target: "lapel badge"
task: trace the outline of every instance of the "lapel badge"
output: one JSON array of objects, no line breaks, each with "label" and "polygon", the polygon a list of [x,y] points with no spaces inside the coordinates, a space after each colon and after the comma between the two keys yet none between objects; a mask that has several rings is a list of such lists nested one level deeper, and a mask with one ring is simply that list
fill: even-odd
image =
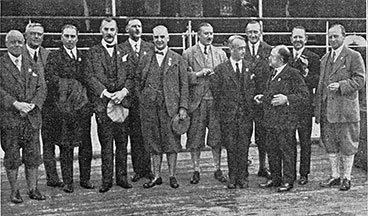
[{"label": "lapel badge", "polygon": [[38,75],[37,74],[33,72],[32,75],[33,77],[37,77]]},{"label": "lapel badge", "polygon": [[169,58],[168,61],[168,66],[171,66],[172,62],[172,58]]},{"label": "lapel badge", "polygon": [[277,81],[280,82],[281,81],[281,77],[280,79],[279,77]]},{"label": "lapel badge", "polygon": [[[253,80],[256,75],[255,74],[251,74],[250,77],[251,80]],[[248,69],[248,68],[247,67],[247,69]]]},{"label": "lapel badge", "polygon": [[30,68],[28,68],[28,72],[31,73],[32,71],[32,69]]},{"label": "lapel badge", "polygon": [[256,58],[258,59],[260,57],[257,53]]},{"label": "lapel badge", "polygon": [[144,50],[143,55],[146,55],[148,53],[145,51]]},{"label": "lapel badge", "polygon": [[120,51],[117,51],[117,55],[120,55]]},{"label": "lapel badge", "polygon": [[128,54],[127,54],[123,56],[122,57],[122,62],[126,62],[127,60]]},{"label": "lapel badge", "polygon": [[81,58],[79,56],[78,61],[79,62],[81,62]]}]

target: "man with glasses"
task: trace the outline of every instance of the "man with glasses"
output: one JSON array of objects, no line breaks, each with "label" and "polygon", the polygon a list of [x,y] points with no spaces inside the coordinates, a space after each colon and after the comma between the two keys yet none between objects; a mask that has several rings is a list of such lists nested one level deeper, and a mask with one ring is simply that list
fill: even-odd
[{"label": "man with glasses", "polygon": [[[0,124],[1,146],[5,154],[4,163],[11,190],[10,200],[14,203],[22,203],[23,200],[19,192],[19,185],[17,181],[19,167],[23,162],[25,165],[26,180],[29,190],[28,194],[31,199],[40,200],[44,200],[47,198],[39,192],[37,185],[38,175],[38,167],[42,162],[40,150],[40,141],[39,132],[42,124],[41,111],[46,95],[46,87],[43,74],[41,74],[38,66],[34,63],[32,59],[25,57],[23,53],[24,39],[23,35],[17,30],[10,30],[5,37],[5,42],[8,52],[0,58]],[[19,153],[22,148],[22,154]]]},{"label": "man with glasses", "polygon": [[[93,104],[96,116],[98,137],[101,145],[102,171],[102,184],[99,190],[102,193],[109,191],[113,184],[114,162],[114,155],[115,157],[115,168],[116,184],[121,187],[127,189],[132,187],[127,178],[127,147],[128,139],[126,126],[126,122],[114,122],[107,114],[108,103],[120,106],[122,102],[132,91],[132,81],[129,77],[128,68],[128,64],[124,59],[124,51],[117,44],[117,35],[118,31],[117,22],[111,18],[106,18],[101,21],[100,30],[102,37],[101,42],[90,49],[86,60],[85,81],[88,86],[90,99]],[[115,154],[114,153],[114,143],[115,145]]]},{"label": "man with glasses", "polygon": [[69,193],[74,192],[73,181],[73,165],[74,147],[79,146],[78,156],[80,175],[80,186],[87,189],[93,189],[94,185],[90,181],[90,177],[92,156],[91,125],[92,107],[88,100],[86,89],[81,83],[84,68],[83,64],[85,57],[76,47],[78,40],[78,29],[73,25],[67,24],[62,27],[62,31],[61,40],[63,44],[59,49],[52,51],[48,57],[45,69],[45,78],[48,88],[48,92],[45,105],[43,110],[44,116],[43,126],[44,134],[55,137],[54,144],[59,146],[60,150],[60,159],[61,171],[64,185],[63,191]]}]

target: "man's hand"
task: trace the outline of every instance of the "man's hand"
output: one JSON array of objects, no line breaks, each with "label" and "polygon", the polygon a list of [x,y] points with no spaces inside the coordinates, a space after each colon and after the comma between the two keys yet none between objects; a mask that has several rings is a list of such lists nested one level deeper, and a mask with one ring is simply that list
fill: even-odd
[{"label": "man's hand", "polygon": [[122,90],[115,92],[112,94],[111,100],[113,100],[116,104],[120,104],[122,100],[126,97],[129,92],[126,88],[123,88]]},{"label": "man's hand", "polygon": [[262,100],[263,96],[262,94],[259,94],[255,96],[254,99],[255,100],[257,104],[261,104],[262,103],[261,98]]},{"label": "man's hand", "polygon": [[17,110],[18,110],[22,113],[25,113],[26,114],[35,108],[35,104],[23,102],[15,101],[13,104]]},{"label": "man's hand", "polygon": [[203,68],[202,70],[196,73],[196,75],[197,77],[208,76],[213,74],[213,69],[209,68]]},{"label": "man's hand", "polygon": [[288,103],[288,99],[287,96],[286,96],[282,94],[276,94],[278,95],[274,95],[272,101],[271,99],[271,104],[274,106],[278,106]]},{"label": "man's hand", "polygon": [[186,118],[187,118],[187,110],[183,108],[179,108],[179,118],[182,120]]},{"label": "man's hand", "polygon": [[111,99],[113,95],[113,94],[107,91],[107,89],[105,89],[101,94],[100,98],[101,96],[101,98],[105,97],[109,99]]},{"label": "man's hand", "polygon": [[338,82],[333,82],[335,83],[330,83],[327,87],[329,90],[334,92],[338,91],[338,90],[340,86]]}]

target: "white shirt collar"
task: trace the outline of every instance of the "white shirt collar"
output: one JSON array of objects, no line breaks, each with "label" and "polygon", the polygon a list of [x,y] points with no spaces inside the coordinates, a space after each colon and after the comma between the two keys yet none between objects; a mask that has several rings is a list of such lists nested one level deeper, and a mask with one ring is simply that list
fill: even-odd
[{"label": "white shirt collar", "polygon": [[39,53],[39,51],[40,47],[39,47],[36,49],[31,48],[28,44],[26,44],[26,48],[31,56],[33,60],[35,52]]},{"label": "white shirt collar", "polygon": [[22,61],[22,55],[21,55],[17,57],[16,57],[9,52],[8,53],[8,54],[13,63],[16,65],[15,61],[18,60],[19,60],[20,64]]},{"label": "white shirt collar", "polygon": [[77,48],[75,47],[72,49],[71,50],[67,48],[64,46],[63,46],[67,53],[72,59],[73,57],[70,52],[71,51],[72,51],[75,58],[77,58]]},{"label": "white shirt collar", "polygon": [[168,51],[168,47],[167,46],[162,50],[158,50],[155,46],[155,52],[162,52],[165,54],[161,56],[164,56],[162,57],[166,56],[166,54]]},{"label": "white shirt collar", "polygon": [[[108,44],[103,38],[101,42],[104,47],[109,50],[109,49],[113,49],[113,47],[109,48],[108,49],[106,45]],[[108,45],[116,45],[117,43],[117,39],[115,38],[113,42],[110,44]]]},{"label": "white shirt collar", "polygon": [[134,51],[135,48],[135,46],[137,43],[138,51],[140,51],[141,39],[140,37],[138,40],[139,41],[135,41],[129,37],[128,40],[128,41],[133,49]]},{"label": "white shirt collar", "polygon": [[[202,52],[203,54],[204,52],[205,45],[204,45],[200,42],[198,42],[200,48]],[[207,47],[207,53],[209,53],[210,47],[212,45],[206,45]]]},{"label": "white shirt collar", "polygon": [[334,61],[336,61],[336,60],[342,51],[342,50],[344,46],[345,45],[341,45],[340,47],[335,50],[332,49],[332,52],[335,52],[335,57]]},{"label": "white shirt collar", "polygon": [[293,48],[293,57],[297,56],[297,58],[301,58],[300,57],[303,52],[305,48],[305,46],[299,50],[295,50],[297,49]]},{"label": "white shirt collar", "polygon": [[[254,45],[255,53],[258,54],[258,50],[260,45],[260,40],[254,44],[250,43],[252,42],[248,41],[248,44],[250,52],[252,52],[252,46]],[[252,54],[254,53],[250,53]]]},{"label": "white shirt collar", "polygon": [[242,60],[236,61],[230,57],[230,61],[232,66],[235,72],[236,70],[236,64],[237,62],[240,70],[241,73],[242,71]]}]

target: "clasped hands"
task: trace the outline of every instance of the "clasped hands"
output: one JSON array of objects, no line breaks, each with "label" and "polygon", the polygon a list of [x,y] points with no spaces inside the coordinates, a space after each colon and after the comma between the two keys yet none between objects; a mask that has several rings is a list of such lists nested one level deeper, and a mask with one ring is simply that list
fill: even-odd
[{"label": "clasped hands", "polygon": [[[279,106],[284,104],[288,104],[288,99],[286,95],[281,94],[277,94],[275,95],[274,95],[271,101],[271,105],[275,106]],[[259,94],[255,96],[254,99],[255,100],[257,104],[261,104],[262,103],[262,99],[264,95],[260,94]]]},{"label": "clasped hands", "polygon": [[332,82],[334,83],[330,83],[327,87],[329,90],[334,92],[338,91],[338,90],[340,86],[338,82]]},{"label": "clasped hands", "polygon": [[205,76],[209,76],[213,74],[214,74],[214,73],[213,69],[209,68],[204,68],[200,71],[196,72],[196,76],[199,77]]},{"label": "clasped hands", "polygon": [[114,92],[115,93],[111,93],[106,90],[104,90],[102,94],[107,98],[111,99],[115,104],[120,104],[123,99],[128,95],[129,91],[125,88],[122,89],[122,90]]},{"label": "clasped hands", "polygon": [[15,108],[19,111],[21,116],[24,117],[32,110],[35,108],[35,104],[31,103],[15,101],[13,104]]}]

